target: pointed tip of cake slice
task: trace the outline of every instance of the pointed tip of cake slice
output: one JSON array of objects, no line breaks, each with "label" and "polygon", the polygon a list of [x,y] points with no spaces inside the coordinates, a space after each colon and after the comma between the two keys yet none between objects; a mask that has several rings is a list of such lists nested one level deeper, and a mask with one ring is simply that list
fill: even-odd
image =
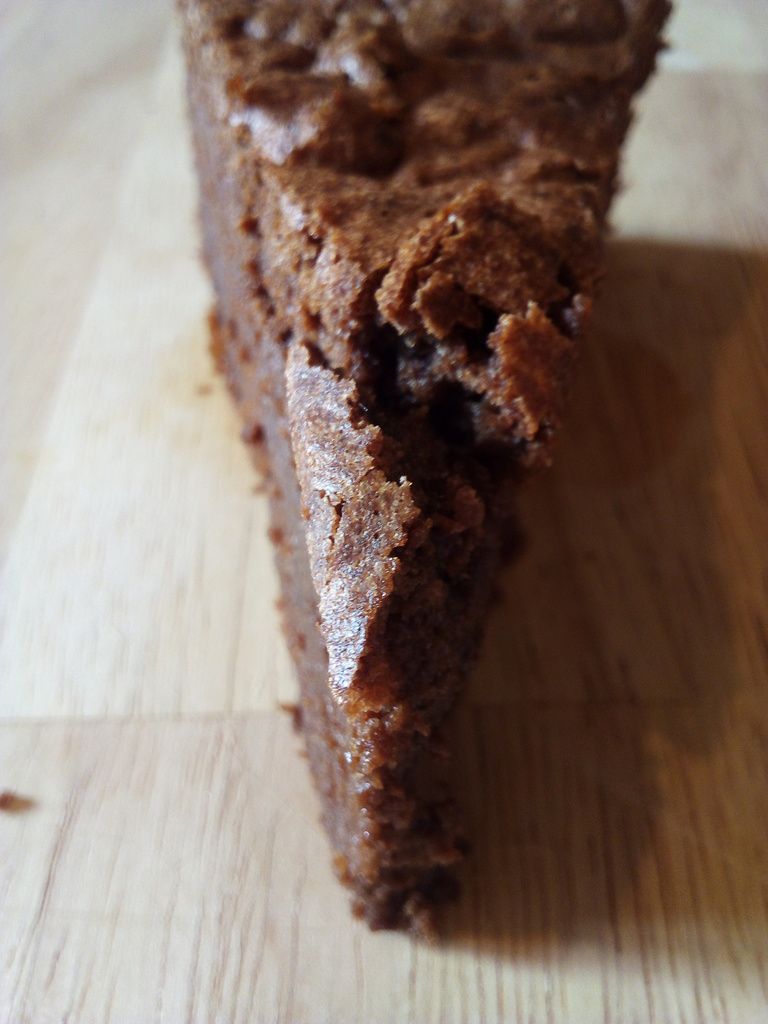
[{"label": "pointed tip of cake slice", "polygon": [[386,664],[377,664],[372,649],[377,619],[396,588],[401,556],[423,517],[413,498],[411,483],[406,478],[388,479],[386,440],[380,427],[367,420],[355,383],[330,369],[315,348],[299,341],[291,346],[286,363],[287,398],[292,444],[302,496],[311,573],[318,597],[320,626],[329,656],[329,685],[336,700],[375,707],[392,696],[391,675]]},{"label": "pointed tip of cake slice", "polygon": [[[466,481],[444,479],[454,504],[440,502],[440,512],[423,476],[410,479],[396,440],[370,418],[353,382],[329,368],[311,345],[294,342],[286,360],[288,418],[307,531],[308,554],[318,599],[319,627],[329,659],[326,689],[315,696],[325,703],[329,729],[325,746],[338,750],[339,768],[333,779],[334,803],[325,820],[333,838],[340,876],[354,889],[356,911],[375,927],[405,927],[425,937],[434,933],[433,907],[455,892],[451,871],[465,849],[444,777],[446,760],[441,728],[465,675],[477,635],[490,554],[496,544],[495,532],[485,533],[483,504]],[[439,463],[446,454],[427,450],[428,440],[424,434],[422,458]]]}]

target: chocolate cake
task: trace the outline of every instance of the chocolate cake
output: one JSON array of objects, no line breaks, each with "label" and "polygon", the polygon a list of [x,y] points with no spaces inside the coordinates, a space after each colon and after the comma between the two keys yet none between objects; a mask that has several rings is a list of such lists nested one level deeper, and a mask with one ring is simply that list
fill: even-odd
[{"label": "chocolate cake", "polygon": [[470,668],[498,566],[514,528],[514,496],[522,471],[546,462],[601,269],[601,239],[633,96],[653,67],[667,0],[261,0],[180,0],[188,69],[188,92],[200,186],[204,253],[217,294],[215,351],[236,398],[267,482],[286,633],[300,682],[302,728],[338,875],[352,889],[355,908],[371,925],[429,931],[434,906],[451,891],[451,870],[465,848],[444,778],[446,756],[440,730]]}]

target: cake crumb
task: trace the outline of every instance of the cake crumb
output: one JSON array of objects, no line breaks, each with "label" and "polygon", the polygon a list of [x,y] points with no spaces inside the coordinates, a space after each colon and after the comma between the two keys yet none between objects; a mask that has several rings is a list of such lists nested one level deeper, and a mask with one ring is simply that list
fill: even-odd
[{"label": "cake crumb", "polygon": [[0,793],[0,811],[13,814],[19,813],[23,813],[32,809],[35,805],[35,801],[28,797],[22,796],[10,790],[5,790]]}]

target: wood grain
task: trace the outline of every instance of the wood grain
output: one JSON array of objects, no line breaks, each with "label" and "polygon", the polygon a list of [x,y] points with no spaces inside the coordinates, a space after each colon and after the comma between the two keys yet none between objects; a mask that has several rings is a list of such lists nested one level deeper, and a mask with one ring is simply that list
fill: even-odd
[{"label": "wood grain", "polygon": [[286,716],[264,715],[237,718],[7,725],[0,730],[3,778],[19,793],[34,795],[36,808],[4,819],[0,837],[0,897],[4,906],[0,959],[8,973],[0,1019],[33,1024],[48,1019],[85,1021],[550,1021],[758,1021],[766,998],[764,833],[765,809],[763,748],[768,740],[761,706],[747,702],[721,717],[716,745],[710,743],[709,709],[678,708],[651,714],[631,706],[548,705],[465,709],[455,731],[476,850],[445,945],[433,949],[399,936],[372,933],[349,917],[346,898],[331,878],[325,841],[316,824],[316,804]]},{"label": "wood grain", "polygon": [[99,262],[105,239],[110,236],[116,195],[122,183],[124,166],[143,122],[152,87],[158,55],[169,28],[167,12],[151,0],[134,0],[128,5],[84,3],[73,0],[26,0],[2,5],[0,29],[0,110],[3,186],[0,195],[0,279],[2,283],[0,369],[0,442],[4,454],[0,462],[0,560],[34,470],[38,445],[71,343],[92,288],[92,276]]},{"label": "wood grain", "polygon": [[[111,230],[50,408],[49,422],[36,454],[36,465],[7,553],[2,600],[5,627],[0,646],[0,713],[9,716],[207,712],[233,708],[238,695],[238,652],[243,608],[269,625],[259,636],[258,670],[247,691],[248,707],[275,707],[279,636],[273,608],[274,582],[262,500],[254,500],[255,481],[244,447],[236,443],[239,421],[218,379],[202,394],[212,377],[205,319],[211,300],[197,255],[193,185],[182,103],[180,59],[174,39],[165,49],[152,92],[152,106],[130,158]],[[45,580],[45,601],[40,601],[40,581]]]},{"label": "wood grain", "polygon": [[194,194],[176,38],[169,9],[157,4],[34,0],[4,4],[0,17],[2,343],[0,347],[0,789],[16,797],[0,815],[0,1024],[189,1022],[320,1024],[489,1021],[534,1024],[762,1024],[768,1004],[768,291],[768,7],[761,1],[678,3],[661,72],[647,91],[628,152],[604,290],[554,470],[531,483],[521,509],[530,540],[506,576],[471,691],[455,722],[456,776],[476,848],[441,945],[427,948],[399,935],[372,934],[350,918],[345,894],[334,881],[300,747],[277,703],[291,699],[295,686],[280,635],[263,499],[237,434],[240,426],[206,353],[207,285],[197,258]]}]

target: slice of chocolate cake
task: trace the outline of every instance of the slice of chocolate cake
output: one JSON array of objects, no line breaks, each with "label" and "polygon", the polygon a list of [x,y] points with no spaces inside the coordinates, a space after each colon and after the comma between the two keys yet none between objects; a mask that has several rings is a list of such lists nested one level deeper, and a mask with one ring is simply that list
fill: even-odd
[{"label": "slice of chocolate cake", "polygon": [[204,250],[217,295],[217,352],[267,476],[287,636],[299,677],[304,736],[339,876],[353,889],[356,910],[373,925],[430,929],[432,907],[445,895],[463,843],[442,779],[446,759],[439,732],[468,672],[513,514],[513,496],[521,468],[545,462],[601,267],[601,238],[633,95],[652,69],[667,0],[471,0],[262,0],[180,0],[189,75],[188,88],[200,185]]}]

